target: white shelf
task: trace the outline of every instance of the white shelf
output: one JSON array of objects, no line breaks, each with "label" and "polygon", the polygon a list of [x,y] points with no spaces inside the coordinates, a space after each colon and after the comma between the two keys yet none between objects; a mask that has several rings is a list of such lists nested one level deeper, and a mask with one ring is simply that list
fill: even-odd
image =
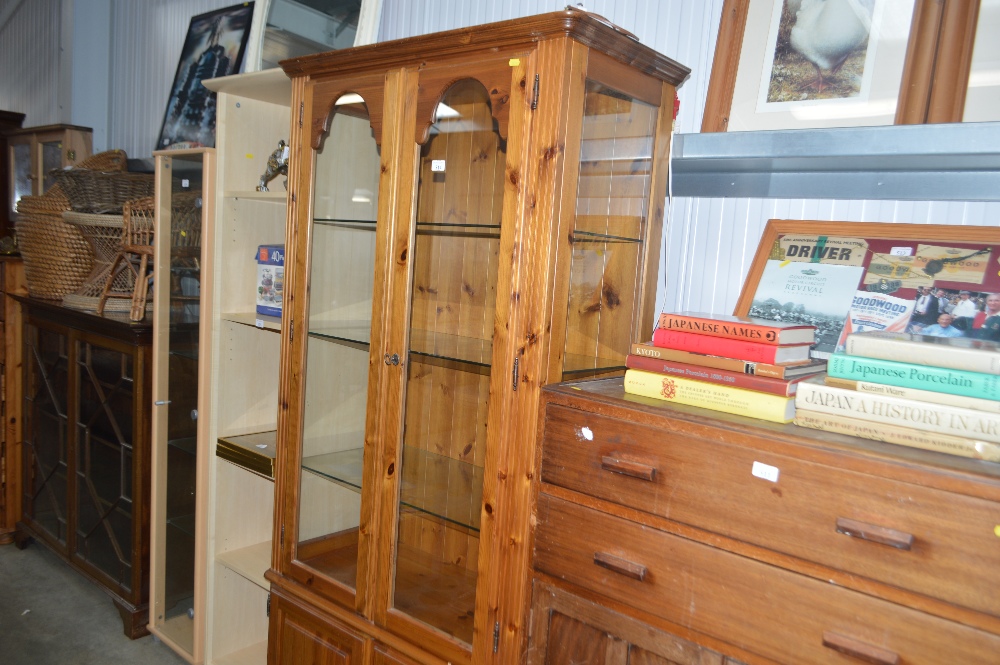
[{"label": "white shelf", "polygon": [[271,551],[271,544],[269,540],[251,546],[218,554],[215,560],[268,592],[271,584],[265,579],[264,574],[270,567]]},{"label": "white shelf", "polygon": [[279,69],[271,69],[258,72],[232,75],[201,81],[205,87],[218,93],[223,93],[254,100],[289,107],[291,102],[291,80]]},{"label": "white shelf", "polygon": [[222,320],[270,331],[280,332],[281,328],[281,318],[257,314],[256,312],[231,312],[220,315]]}]

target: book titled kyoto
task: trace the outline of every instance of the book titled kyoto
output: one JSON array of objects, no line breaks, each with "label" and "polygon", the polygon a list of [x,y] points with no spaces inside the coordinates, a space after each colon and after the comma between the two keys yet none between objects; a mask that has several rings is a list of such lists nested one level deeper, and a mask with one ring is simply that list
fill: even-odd
[{"label": "book titled kyoto", "polygon": [[795,400],[797,409],[849,416],[865,421],[883,423],[997,443],[1000,443],[1000,415],[975,410],[916,401],[881,395],[875,395],[837,388],[826,384],[821,378],[811,377],[800,383]]},{"label": "book titled kyoto", "polygon": [[698,333],[718,337],[737,339],[774,345],[795,344],[811,344],[815,342],[816,326],[812,325],[735,316],[689,312],[669,313],[665,312],[660,314],[658,327],[662,329]]},{"label": "book titled kyoto", "polygon": [[653,345],[662,347],[710,355],[720,356],[755,362],[772,363],[780,363],[801,361],[809,359],[810,344],[778,345],[712,336],[703,334],[658,328],[653,335]]},{"label": "book titled kyoto", "polygon": [[631,350],[632,355],[661,360],[665,360],[753,375],[784,379],[818,373],[826,369],[826,360],[810,360],[779,365],[775,364],[749,361],[733,358],[695,353],[656,346],[648,342],[632,343]]},{"label": "book titled kyoto", "polygon": [[1000,375],[1000,342],[962,337],[950,338],[900,332],[868,331],[848,335],[844,350],[846,354],[924,365]]},{"label": "book titled kyoto", "polygon": [[791,422],[795,413],[794,398],[786,397],[655,373],[634,369],[627,369],[624,380],[624,389],[626,393],[648,397],[706,409],[782,423]]}]

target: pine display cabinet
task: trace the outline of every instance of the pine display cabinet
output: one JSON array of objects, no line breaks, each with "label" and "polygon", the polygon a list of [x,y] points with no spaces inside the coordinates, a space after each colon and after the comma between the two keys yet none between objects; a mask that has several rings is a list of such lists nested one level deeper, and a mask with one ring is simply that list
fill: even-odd
[{"label": "pine display cabinet", "polygon": [[526,646],[530,559],[528,538],[540,387],[569,378],[621,374],[630,343],[651,336],[676,89],[689,71],[591,13],[569,9],[561,12],[283,61],[292,84],[287,246],[278,402],[275,520],[268,660],[272,665],[311,662],[425,663],[520,663]]}]

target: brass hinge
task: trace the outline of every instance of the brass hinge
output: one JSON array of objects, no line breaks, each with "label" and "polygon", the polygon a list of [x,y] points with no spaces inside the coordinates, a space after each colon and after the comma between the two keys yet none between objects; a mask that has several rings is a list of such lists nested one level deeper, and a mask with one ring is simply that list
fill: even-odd
[{"label": "brass hinge", "polygon": [[289,325],[289,340],[292,341],[294,340],[294,321],[291,321]]},{"label": "brass hinge", "polygon": [[270,618],[271,600],[271,595],[272,594],[268,593],[266,603],[266,616]]},{"label": "brass hinge", "polygon": [[498,651],[498,646],[500,634],[500,625],[498,621],[494,623],[493,636],[493,652],[495,655]]},{"label": "brass hinge", "polygon": [[279,542],[283,547],[284,542],[284,538],[285,528],[282,524],[280,534]]},{"label": "brass hinge", "polygon": [[518,386],[519,370],[519,358],[515,358],[513,363],[512,376],[512,386],[514,391],[517,391]]},{"label": "brass hinge", "polygon": [[531,105],[532,111],[537,109],[539,93],[539,74],[536,73],[535,75],[533,87],[533,97]]},{"label": "brass hinge", "polygon": [[299,118],[298,122],[300,129],[303,125],[304,109],[304,102],[300,102],[299,114]]}]

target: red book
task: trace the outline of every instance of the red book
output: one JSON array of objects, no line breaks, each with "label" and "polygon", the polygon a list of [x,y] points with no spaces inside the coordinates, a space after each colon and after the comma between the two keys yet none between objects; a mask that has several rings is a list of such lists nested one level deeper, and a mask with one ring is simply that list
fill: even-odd
[{"label": "red book", "polygon": [[756,362],[779,364],[807,360],[809,356],[810,344],[785,345],[775,345],[669,330],[658,328],[653,335],[653,344],[657,346],[703,354],[727,357]]},{"label": "red book", "polygon": [[798,382],[812,375],[807,375],[785,380],[717,369],[707,367],[667,361],[629,354],[626,359],[626,367],[633,369],[637,369],[722,385],[789,397],[796,395]]},{"label": "red book", "polygon": [[658,327],[672,331],[687,332],[775,345],[810,344],[815,343],[816,326],[812,325],[726,315],[716,315],[692,312],[669,313],[665,312],[660,314]]}]

